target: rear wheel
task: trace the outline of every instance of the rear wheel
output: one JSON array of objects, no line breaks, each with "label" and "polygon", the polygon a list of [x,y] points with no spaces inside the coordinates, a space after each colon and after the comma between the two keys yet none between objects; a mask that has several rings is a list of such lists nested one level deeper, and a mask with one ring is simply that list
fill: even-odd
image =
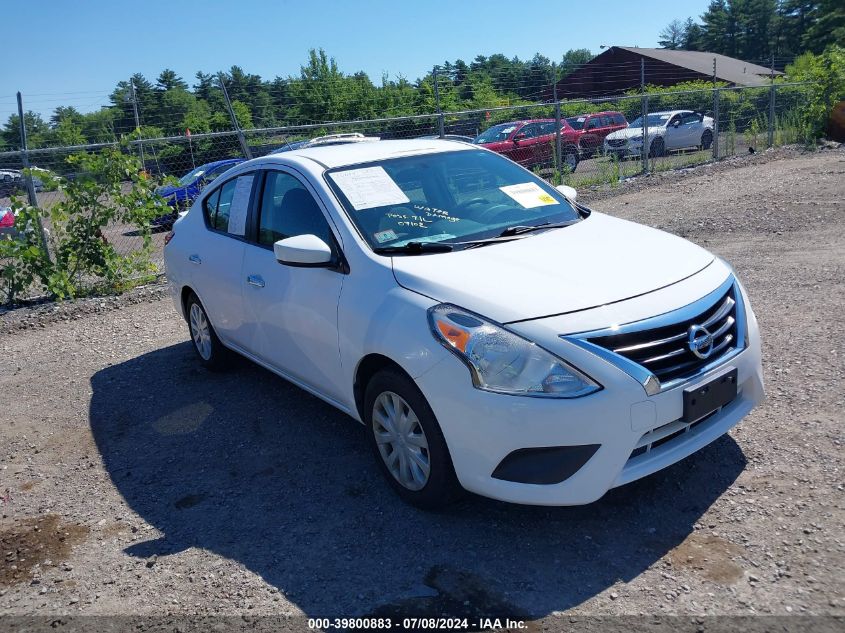
[{"label": "rear wheel", "polygon": [[227,367],[231,358],[231,352],[221,343],[208,318],[207,313],[196,295],[192,292],[186,300],[186,310],[189,328],[194,349],[203,365],[213,371],[223,370]]},{"label": "rear wheel", "polygon": [[713,133],[709,130],[705,130],[702,135],[701,142],[700,146],[702,150],[708,150],[712,146],[713,140]]},{"label": "rear wheel", "polygon": [[579,161],[578,149],[573,146],[568,146],[563,149],[563,157],[562,163],[564,167],[568,169],[568,173],[573,173],[577,168]]},{"label": "rear wheel", "polygon": [[412,380],[398,371],[388,369],[378,372],[367,385],[364,404],[365,422],[368,427],[372,448],[381,469],[390,484],[403,500],[423,509],[436,509],[447,505],[459,496],[461,489],[456,477],[447,446],[438,422],[423,395]]}]

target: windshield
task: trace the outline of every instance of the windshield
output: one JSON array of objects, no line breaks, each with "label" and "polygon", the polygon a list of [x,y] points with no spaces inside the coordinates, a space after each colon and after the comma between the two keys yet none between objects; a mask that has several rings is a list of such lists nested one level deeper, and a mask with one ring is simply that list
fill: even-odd
[{"label": "windshield", "polygon": [[[648,127],[661,127],[665,126],[671,117],[671,114],[650,114],[648,117]],[[643,121],[641,116],[640,116],[629,124],[628,128],[643,128]]]},{"label": "windshield", "polygon": [[193,170],[179,179],[179,184],[183,186],[189,185],[205,173],[205,166],[202,166]]},{"label": "windshield", "polygon": [[492,126],[475,138],[474,143],[479,144],[497,142],[506,140],[509,136],[518,126],[518,124],[512,123],[506,123]]},{"label": "windshield", "polygon": [[400,247],[412,242],[433,242],[458,245],[462,242],[499,236],[506,227],[578,221],[581,216],[560,192],[544,181],[505,158],[487,151],[471,150],[411,156],[330,170],[327,179],[345,207],[347,213],[371,247]]},{"label": "windshield", "polygon": [[573,117],[565,119],[573,129],[578,130],[584,129],[583,128],[587,117]]}]

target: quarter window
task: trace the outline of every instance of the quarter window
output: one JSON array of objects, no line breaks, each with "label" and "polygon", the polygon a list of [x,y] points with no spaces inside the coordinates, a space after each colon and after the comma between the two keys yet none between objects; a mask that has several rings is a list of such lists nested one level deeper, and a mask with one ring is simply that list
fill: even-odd
[{"label": "quarter window", "polygon": [[228,181],[212,193],[206,200],[204,207],[207,224],[212,229],[242,238],[245,234],[246,218],[248,209],[254,174],[247,174]]},{"label": "quarter window", "polygon": [[331,231],[326,220],[315,199],[299,180],[292,176],[283,172],[269,171],[266,177],[260,212],[258,242],[271,247],[276,241],[299,235],[310,234],[315,235],[331,246],[334,242]]}]

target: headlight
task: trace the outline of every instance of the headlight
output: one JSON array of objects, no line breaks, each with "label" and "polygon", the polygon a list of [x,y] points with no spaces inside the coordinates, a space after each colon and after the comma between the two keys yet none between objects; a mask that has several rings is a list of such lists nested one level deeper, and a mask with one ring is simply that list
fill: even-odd
[{"label": "headlight", "polygon": [[445,347],[454,353],[469,367],[475,388],[503,394],[557,398],[573,398],[583,396],[599,390],[601,386],[567,363],[534,343],[478,316],[449,304],[441,304],[430,309],[428,313],[432,333]]}]

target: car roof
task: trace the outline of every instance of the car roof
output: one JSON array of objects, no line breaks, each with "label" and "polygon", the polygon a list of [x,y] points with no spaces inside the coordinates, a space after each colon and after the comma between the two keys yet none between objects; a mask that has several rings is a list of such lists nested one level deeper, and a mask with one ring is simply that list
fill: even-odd
[{"label": "car roof", "polygon": [[208,168],[214,167],[225,164],[234,164],[239,163],[245,160],[241,158],[234,158],[232,159],[226,159],[210,162],[201,166]]},{"label": "car roof", "polygon": [[693,112],[692,110],[686,109],[680,110],[663,111],[655,112],[650,112],[649,115],[673,115],[683,113]]},{"label": "car roof", "polygon": [[332,168],[414,155],[421,155],[451,151],[477,150],[477,147],[460,141],[440,140],[410,139],[406,140],[385,140],[357,143],[311,147],[291,150],[280,154],[265,155],[264,160],[283,162],[296,157],[309,159],[327,168]]}]

